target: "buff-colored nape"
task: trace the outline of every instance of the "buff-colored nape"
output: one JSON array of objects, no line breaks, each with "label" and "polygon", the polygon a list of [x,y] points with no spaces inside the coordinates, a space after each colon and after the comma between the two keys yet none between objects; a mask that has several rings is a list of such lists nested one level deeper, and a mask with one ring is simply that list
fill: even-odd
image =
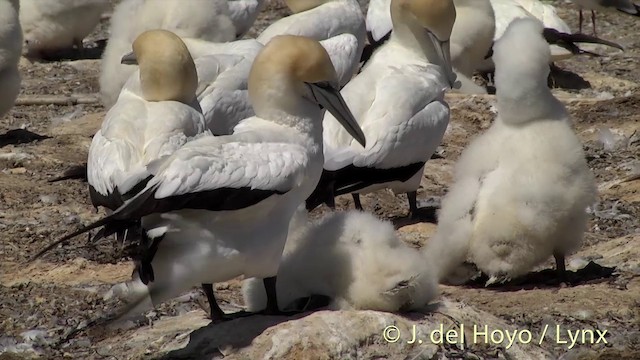
[{"label": "buff-colored nape", "polygon": [[256,58],[253,65],[250,75],[249,82],[256,81],[264,77],[274,73],[283,72],[290,76],[295,80],[302,82],[314,83],[325,81],[333,83],[337,83],[337,75],[330,58],[323,46],[317,41],[306,37],[290,35],[281,35],[275,37],[267,44]]},{"label": "buff-colored nape", "polygon": [[391,12],[399,15],[404,18],[411,17],[421,26],[430,30],[439,40],[444,41],[449,40],[456,17],[456,12],[453,0],[392,0],[391,5]]}]

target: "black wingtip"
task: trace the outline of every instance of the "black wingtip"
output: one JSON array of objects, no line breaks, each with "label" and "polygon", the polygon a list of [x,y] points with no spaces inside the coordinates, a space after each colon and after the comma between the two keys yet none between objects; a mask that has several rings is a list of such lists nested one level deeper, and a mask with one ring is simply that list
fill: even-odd
[{"label": "black wingtip", "polygon": [[141,192],[117,209],[111,214],[95,222],[72,233],[67,235],[47,246],[29,259],[28,263],[32,262],[58,245],[72,238],[101,226],[105,226],[105,229],[101,230],[93,239],[96,241],[103,237],[108,236],[122,230],[135,226],[140,218],[147,214],[137,214],[136,212],[145,201],[154,194],[158,186],[157,184]]},{"label": "black wingtip", "polygon": [[48,245],[30,258],[27,262],[30,263],[41,257],[43,255],[60,244],[73,238],[84,233],[104,225],[111,221],[111,215],[99,220],[89,225],[67,235],[66,235],[59,239]]},{"label": "black wingtip", "polygon": [[311,211],[323,203],[332,203],[332,199],[334,198],[335,186],[335,172],[323,169],[322,174],[314,190],[305,201],[305,206],[307,211]]}]

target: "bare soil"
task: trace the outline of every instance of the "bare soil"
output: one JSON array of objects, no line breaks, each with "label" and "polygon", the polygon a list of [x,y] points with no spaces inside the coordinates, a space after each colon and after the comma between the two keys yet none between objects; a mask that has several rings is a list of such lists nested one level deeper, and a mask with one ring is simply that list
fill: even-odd
[{"label": "bare soil", "polygon": [[[31,341],[44,358],[102,359],[99,342],[128,336],[129,332],[81,332],[64,344],[55,343],[69,331],[114,308],[118,301],[102,297],[111,286],[128,278],[132,270],[131,262],[119,255],[116,244],[108,241],[95,247],[87,246],[84,238],[75,239],[67,246],[53,250],[41,260],[26,265],[27,258],[55,238],[103,216],[90,205],[86,183],[76,180],[51,183],[47,180],[62,173],[67,167],[85,162],[92,135],[100,125],[104,110],[99,103],[79,105],[19,105],[0,121],[0,347],[26,342],[22,335],[28,330],[40,330],[42,338]],[[599,58],[581,56],[556,64],[588,82],[590,86],[582,89],[564,88],[554,90],[566,103],[573,117],[577,134],[583,140],[589,163],[597,177],[600,193],[582,249],[567,260],[570,269],[582,268],[589,260],[617,268],[614,276],[583,282],[574,286],[517,286],[498,288],[442,287],[443,295],[489,312],[524,329],[539,332],[547,325],[559,324],[564,329],[607,329],[607,344],[580,344],[571,350],[551,337],[541,345],[565,359],[640,359],[640,179],[640,57],[640,21],[635,17],[616,14],[598,14],[598,32],[601,37],[620,43],[626,51],[598,48]],[[494,99],[490,96],[469,97],[453,95],[448,97],[453,112],[450,126],[439,152],[442,157],[428,162],[419,196],[422,205],[437,205],[451,180],[451,169],[462,150],[471,139],[489,126],[494,116]],[[22,61],[22,95],[78,95],[95,96],[98,91],[99,60],[39,62]],[[408,243],[418,247],[424,245],[436,227],[431,223],[413,223],[405,218],[408,207],[404,196],[382,191],[362,197],[364,207],[382,217],[394,220]],[[199,308],[205,296],[196,290],[192,295],[165,304],[146,316],[152,320]],[[215,286],[222,308],[234,308],[242,303],[238,279]],[[260,17],[251,35],[288,12],[281,2],[275,0]],[[577,8],[567,1],[554,1],[561,16],[577,30]],[[90,47],[108,35],[107,18],[85,42]],[[351,197],[343,197],[337,202],[340,208],[353,207]],[[33,353],[13,355],[4,353],[0,359],[29,358]],[[117,359],[127,358],[127,354],[108,354]]]}]

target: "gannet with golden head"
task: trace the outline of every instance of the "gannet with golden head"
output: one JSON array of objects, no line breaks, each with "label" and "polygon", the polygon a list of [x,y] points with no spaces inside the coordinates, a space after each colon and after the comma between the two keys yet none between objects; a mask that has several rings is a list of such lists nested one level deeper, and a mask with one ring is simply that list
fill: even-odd
[{"label": "gannet with golden head", "polygon": [[2,118],[13,106],[20,90],[21,84],[21,78],[18,66],[22,50],[22,32],[19,20],[19,0],[0,0],[0,118]]},{"label": "gannet with golden head", "polygon": [[[215,43],[194,39],[183,39],[189,50],[194,57],[199,81],[197,96],[208,128],[215,135],[227,135],[233,133],[233,129],[241,120],[255,115],[249,99],[248,88],[248,80],[251,67],[255,57],[263,47],[261,43],[253,39],[241,40],[225,43]],[[343,34],[319,42],[328,53],[336,70],[340,85],[345,84],[351,77],[349,59],[355,58],[354,47],[342,47],[342,40],[348,41],[349,34]]]},{"label": "gannet with golden head", "polygon": [[143,188],[146,180],[150,175],[145,168],[152,161],[164,156],[170,155],[184,144],[189,138],[205,131],[203,115],[197,110],[196,91],[198,81],[194,62],[187,48],[178,36],[166,30],[153,30],[140,34],[133,43],[132,52],[121,59],[124,64],[138,63],[139,67],[122,91],[116,103],[107,113],[100,129],[93,138],[88,157],[87,172],[91,199],[94,206],[103,206],[114,211],[123,204],[125,200]]},{"label": "gannet with golden head", "polygon": [[[485,89],[475,84],[472,79],[473,73],[482,62],[492,46],[495,28],[494,12],[489,0],[453,0],[456,11],[456,18],[451,35],[450,44],[452,65],[462,86],[455,90],[466,93],[486,93]],[[392,27],[390,8],[391,0],[372,0],[369,5],[366,21],[370,37],[370,45],[364,50],[363,61],[368,61],[370,55],[389,38]]]},{"label": "gannet with golden head", "polygon": [[455,166],[454,182],[443,199],[436,233],[426,246],[427,256],[438,272],[440,280],[451,281],[451,276],[467,259],[490,277],[489,282],[504,281],[524,274],[554,254],[559,272],[564,274],[564,256],[580,245],[587,221],[586,208],[595,201],[596,191],[594,177],[587,164],[581,143],[573,131],[568,113],[562,103],[555,98],[547,86],[550,52],[548,45],[543,36],[544,27],[537,19],[517,19],[510,24],[504,34],[494,46],[495,75],[498,116],[489,129],[466,148]]},{"label": "gannet with golden head", "polygon": [[[185,144],[172,155],[149,165],[148,169],[154,175],[143,190],[112,214],[66,237],[70,237],[104,225],[114,230],[129,225],[132,219],[142,218],[142,226],[151,243],[131,284],[133,301],[127,311],[136,311],[169,299],[198,284],[226,281],[241,275],[263,279],[268,298],[267,313],[278,313],[275,279],[287,236],[289,223],[296,209],[312,192],[322,172],[323,157],[322,128],[322,108],[327,109],[361,144],[365,145],[364,135],[338,91],[337,75],[328,55],[319,42],[304,37],[286,35],[273,38],[256,57],[249,76],[249,94],[256,116],[243,120],[230,136],[202,136]],[[221,320],[226,315],[217,307],[212,289],[209,294],[212,319]]]},{"label": "gannet with golden head", "polygon": [[353,193],[357,208],[361,208],[358,194],[389,188],[398,193],[408,193],[411,214],[417,215],[416,192],[421,181],[425,162],[431,157],[442,140],[449,121],[449,108],[444,99],[444,90],[454,86],[455,79],[450,58],[449,41],[456,14],[452,0],[392,0],[391,5],[393,32],[390,39],[371,58],[360,74],[345,86],[342,93],[367,137],[368,146],[364,148],[350,139],[344,131],[334,125],[335,121],[329,113],[324,116],[325,161],[323,178],[314,193],[307,201],[307,208],[311,209],[325,201],[331,206],[334,195]]}]

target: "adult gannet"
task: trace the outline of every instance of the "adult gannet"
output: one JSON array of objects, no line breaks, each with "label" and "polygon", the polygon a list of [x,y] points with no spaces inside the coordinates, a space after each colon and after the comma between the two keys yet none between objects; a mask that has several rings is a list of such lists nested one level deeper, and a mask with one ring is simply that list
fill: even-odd
[{"label": "adult gannet", "polygon": [[489,52],[493,44],[493,39],[496,31],[494,11],[489,0],[454,0],[457,15],[451,36],[451,57],[454,70],[458,76],[457,79],[461,82],[461,86],[458,91],[465,93],[486,93],[486,89],[477,85],[472,79],[474,73],[482,63]]},{"label": "adult gannet", "polygon": [[[543,3],[537,0],[490,0],[495,13],[496,28],[494,41],[500,38],[504,33],[509,24],[516,19],[521,18],[535,18],[542,22],[548,35],[544,37],[550,42],[552,62],[563,60],[578,54],[589,54],[596,55],[591,52],[583,50],[576,46],[571,45],[576,42],[599,44],[615,47],[622,50],[620,45],[598,38],[580,34],[572,34],[569,27],[557,14],[556,10],[552,5]],[[492,71],[494,66],[489,55],[487,58],[477,69],[484,71]],[[558,41],[559,45],[554,44],[553,39],[549,38],[554,29],[558,36],[562,37],[562,41]]]},{"label": "adult gannet", "polygon": [[[334,212],[327,215],[319,221],[311,223],[306,211],[298,211],[292,220],[278,275],[277,291],[280,309],[309,310],[297,306],[301,299],[318,296],[329,297],[331,309],[352,309],[386,311],[390,312],[416,310],[424,307],[437,296],[437,280],[419,250],[409,247],[398,238],[391,223],[383,221],[368,213],[358,211]],[[243,282],[244,304],[250,312],[264,309],[266,305],[266,294],[259,279],[248,279]]]},{"label": "adult gannet", "polygon": [[91,201],[95,207],[102,206],[114,211],[144,187],[150,175],[145,167],[152,161],[164,156],[170,155],[184,144],[192,137],[205,131],[204,118],[198,109],[193,106],[196,102],[196,89],[198,82],[195,66],[187,48],[177,35],[165,30],[153,30],[142,33],[133,43],[133,54],[123,57],[124,64],[135,60],[139,65],[139,70],[125,86],[116,103],[107,113],[100,129],[93,138],[88,156],[87,171]]},{"label": "adult gannet", "polygon": [[26,50],[29,57],[39,57],[46,56],[52,52],[59,50],[69,49],[74,45],[79,49],[83,48],[82,42],[85,37],[90,34],[100,21],[101,15],[110,7],[109,0],[20,0],[20,20],[22,27]]},{"label": "adult gannet", "polygon": [[[250,67],[257,53],[262,49],[263,45],[255,40],[250,39],[224,43],[216,43],[190,38],[182,38],[195,64],[198,82],[196,91],[197,103],[191,104],[200,110],[204,116],[205,127],[215,135],[226,135],[232,133],[233,129],[241,120],[254,115],[248,96],[247,83]],[[63,175],[49,181],[57,181],[77,178],[86,180],[86,164],[82,166],[76,166],[65,171]],[[140,77],[134,71],[127,81],[126,87],[132,89],[139,88]],[[133,62],[124,64],[135,71],[135,67],[131,66]]]},{"label": "adult gannet", "polygon": [[454,182],[442,202],[437,232],[426,247],[427,256],[439,271],[441,280],[446,278],[468,258],[490,277],[490,282],[507,280],[523,274],[553,254],[556,260],[558,271],[564,273],[564,256],[579,245],[586,227],[587,217],[586,209],[595,199],[596,188],[593,175],[587,165],[581,143],[572,130],[569,115],[562,103],[555,98],[547,86],[550,50],[542,35],[544,26],[536,19],[517,19],[510,24],[505,33],[494,45],[495,76],[498,115],[491,127],[466,148],[455,166]]},{"label": "adult gannet", "polygon": [[364,148],[350,140],[347,134],[334,125],[334,118],[326,113],[324,123],[325,161],[323,178],[307,203],[307,209],[312,209],[324,201],[331,206],[334,195],[353,193],[357,209],[361,209],[358,194],[389,188],[396,192],[407,192],[411,214],[417,216],[416,193],[422,178],[424,165],[440,144],[449,121],[449,108],[444,99],[444,92],[447,87],[453,87],[455,75],[452,71],[449,53],[449,39],[456,16],[455,8],[451,0],[392,0],[391,9],[394,31],[389,40],[372,57],[361,73],[345,86],[342,93],[368,138],[368,147]]},{"label": "adult gannet", "polygon": [[247,33],[254,23],[258,15],[266,5],[266,0],[228,0],[229,16],[234,25],[236,32],[236,38],[240,39]]},{"label": "adult gannet", "polygon": [[22,32],[19,20],[19,0],[0,0],[0,118],[2,118],[13,106],[20,90],[21,84],[21,77],[18,69],[18,65],[22,51]]},{"label": "adult gannet", "polygon": [[172,32],[183,38],[191,38],[214,42],[223,42],[235,40],[236,36],[236,30],[229,16],[229,7],[226,0],[206,0],[194,1],[174,0],[125,0],[116,6],[111,19],[110,36],[102,58],[100,78],[100,86],[101,100],[107,109],[115,103],[123,85],[135,70],[135,67],[120,64],[120,59],[130,51],[131,45],[138,35],[148,30],[157,29],[164,29]]},{"label": "adult gannet", "polygon": [[[134,299],[130,310],[135,311],[137,305],[156,304],[175,296],[194,285],[225,281],[240,275],[263,278],[268,297],[267,313],[278,312],[275,288],[275,278],[287,235],[289,223],[294,212],[313,190],[322,172],[322,106],[330,111],[361,144],[365,145],[364,135],[338,91],[337,76],[327,53],[317,41],[303,37],[286,35],[273,38],[254,60],[249,79],[249,93],[256,115],[241,122],[230,136],[202,136],[185,144],[171,156],[148,165],[148,170],[154,175],[143,190],[112,214],[62,239],[68,238],[103,225],[114,227],[141,217],[143,227],[152,241],[133,280]],[[208,294],[213,319],[223,319],[225,314],[217,307],[212,289]]]},{"label": "adult gannet", "polygon": [[[545,28],[549,28],[554,29],[560,32],[570,34],[571,30],[567,24],[558,16],[556,10],[552,5],[543,3],[537,0],[490,0],[494,10],[496,19],[496,30],[494,40],[499,39],[504,33],[508,25],[517,18],[536,18],[542,22]],[[551,45],[551,51],[552,61],[556,61],[564,59],[573,55],[568,50],[556,45]]]},{"label": "adult gannet", "polygon": [[[347,79],[349,79],[358,71],[360,59],[366,40],[366,29],[364,16],[357,0],[284,0],[294,14],[283,18],[275,22],[265,29],[256,39],[265,45],[274,36],[286,34],[310,37],[319,41],[334,38],[335,44],[341,51],[353,54],[348,63]],[[347,83],[343,81],[341,85]]]},{"label": "adult gannet", "polygon": [[631,0],[571,0],[579,7],[579,32],[582,32],[583,15],[582,10],[586,9],[590,10],[594,36],[597,36],[596,28],[595,11],[599,11],[620,12],[635,16],[640,17],[640,6]]},{"label": "adult gannet", "polygon": [[[457,80],[461,82],[461,87],[455,91],[466,93],[486,93],[485,89],[475,84],[472,79],[473,74],[490,50],[493,42],[495,27],[494,13],[489,0],[453,0],[456,11],[456,20],[451,33],[450,44],[451,59],[454,70],[458,76]],[[387,40],[392,29],[390,10],[390,0],[372,0],[369,5],[366,21],[370,44],[364,51],[365,53],[362,60],[366,62],[374,50]]]},{"label": "adult gannet", "polygon": [[[263,46],[260,42],[250,39],[224,43],[213,43],[195,39],[184,39],[185,43],[194,57],[199,80],[197,95],[208,128],[215,135],[227,135],[232,133],[235,126],[242,120],[251,116],[255,115],[249,100],[248,89],[248,77],[254,58]],[[346,84],[352,76],[351,60],[357,57],[355,50],[355,41],[350,34],[342,34],[319,42],[329,55],[336,71],[340,86]],[[342,46],[350,41],[354,46],[346,48]]]}]

